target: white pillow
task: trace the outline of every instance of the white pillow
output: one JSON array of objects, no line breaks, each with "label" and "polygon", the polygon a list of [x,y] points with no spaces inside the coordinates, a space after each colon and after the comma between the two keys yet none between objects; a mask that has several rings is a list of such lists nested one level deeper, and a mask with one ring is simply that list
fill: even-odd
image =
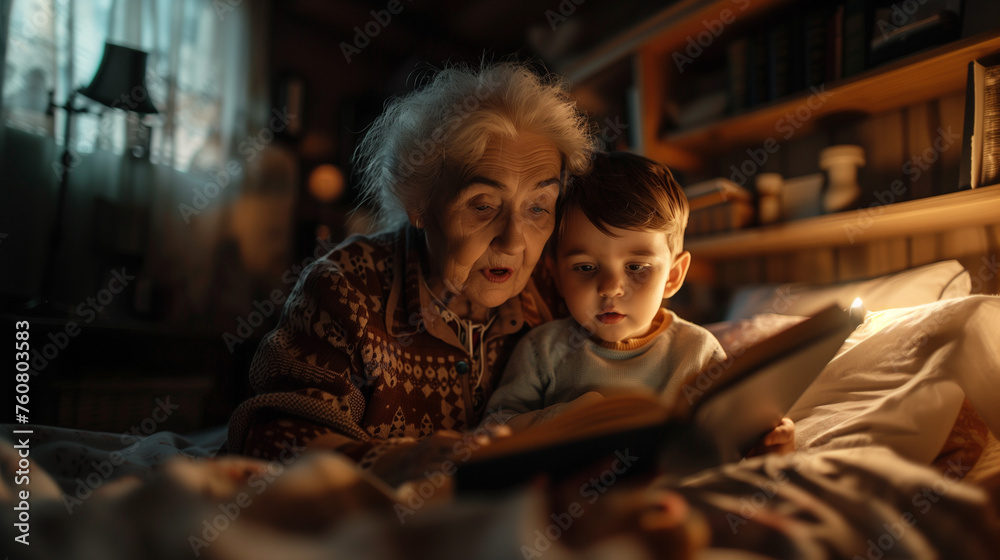
[{"label": "white pillow", "polygon": [[947,260],[876,278],[824,286],[800,283],[757,285],[739,289],[734,295],[725,319],[732,320],[748,318],[757,314],[774,313],[785,315],[810,316],[833,303],[847,309],[857,296],[862,299],[866,309],[870,311],[911,307],[936,301],[969,295],[971,291],[971,276],[957,260]]},{"label": "white pillow", "polygon": [[869,313],[863,325],[857,329],[788,413],[796,425],[796,444],[799,449],[883,445],[914,461],[928,463],[936,457],[952,428],[964,398],[968,398],[979,415],[995,434],[1000,426],[1000,347],[995,334],[1000,328],[1000,297],[979,295],[953,299],[912,307]]}]

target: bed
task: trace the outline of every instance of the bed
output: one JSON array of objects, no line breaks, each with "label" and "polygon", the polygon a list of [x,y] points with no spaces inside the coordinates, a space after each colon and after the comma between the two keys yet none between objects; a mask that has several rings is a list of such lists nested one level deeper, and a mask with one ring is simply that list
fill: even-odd
[{"label": "bed", "polygon": [[[959,260],[947,259],[887,274],[832,283],[772,282],[740,286],[722,320],[707,325],[730,352],[801,319],[825,304],[860,297],[869,310],[863,322],[788,415],[796,421],[798,451],[787,456],[756,457],[677,480],[658,479],[618,484],[613,478],[593,503],[579,495],[554,494],[553,486],[535,485],[489,499],[439,500],[435,477],[390,489],[338,456],[305,453],[294,446],[283,460],[264,464],[234,457],[213,458],[225,436],[224,426],[192,434],[157,433],[143,439],[43,426],[4,426],[1,493],[4,548],[12,558],[408,558],[621,558],[674,557],[667,551],[692,546],[689,556],[702,559],[815,558],[996,558],[1000,545],[1000,445],[995,437],[1000,431],[1000,297],[982,293],[986,276]],[[679,542],[666,533],[634,534],[646,521],[628,505],[651,495],[678,496],[697,516],[701,540]]]}]

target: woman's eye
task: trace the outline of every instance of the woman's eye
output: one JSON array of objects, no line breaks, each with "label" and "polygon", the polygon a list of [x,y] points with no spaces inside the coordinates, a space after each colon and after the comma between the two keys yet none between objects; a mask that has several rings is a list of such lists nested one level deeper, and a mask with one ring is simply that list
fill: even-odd
[{"label": "woman's eye", "polygon": [[480,212],[485,212],[490,210],[491,206],[483,204],[484,205],[479,205],[475,206],[475,209]]},{"label": "woman's eye", "polygon": [[537,206],[532,206],[529,211],[533,214],[538,215],[549,213],[548,209],[544,207],[536,205]]},{"label": "woman's eye", "polygon": [[597,268],[593,265],[587,264],[582,264],[578,265],[575,265],[573,268],[574,271],[582,273],[587,273],[592,272]]}]

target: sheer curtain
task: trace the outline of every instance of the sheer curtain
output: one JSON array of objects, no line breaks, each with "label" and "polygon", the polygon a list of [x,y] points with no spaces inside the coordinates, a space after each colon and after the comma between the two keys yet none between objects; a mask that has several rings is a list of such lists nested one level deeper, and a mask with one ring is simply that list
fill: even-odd
[{"label": "sheer curtain", "polygon": [[[227,228],[231,207],[245,184],[248,166],[236,147],[268,124],[265,20],[269,3],[261,1],[232,3],[203,0],[14,0],[10,12],[4,72],[2,115],[6,134],[2,146],[4,167],[15,172],[14,199],[38,210],[31,224],[18,224],[10,237],[24,238],[12,253],[30,255],[47,250],[42,240],[47,237],[58,180],[55,163],[65,145],[72,154],[65,240],[59,250],[57,276],[63,280],[56,295],[69,302],[80,300],[101,286],[102,279],[124,261],[139,270],[138,291],[128,305],[141,309],[160,304],[162,313],[175,319],[202,316],[210,304],[214,260]],[[71,139],[62,138],[64,110],[47,113],[50,96],[61,105],[72,90],[91,82],[107,41],[148,51],[146,82],[150,96],[160,113],[142,118],[107,108],[77,95],[76,104],[94,112],[73,115]],[[4,284],[9,291],[27,292],[40,273],[37,260],[25,257],[32,272],[25,281]],[[75,233],[92,231],[98,250],[92,252]],[[151,303],[149,293],[169,293],[168,302]],[[26,221],[25,215],[7,217]]]}]

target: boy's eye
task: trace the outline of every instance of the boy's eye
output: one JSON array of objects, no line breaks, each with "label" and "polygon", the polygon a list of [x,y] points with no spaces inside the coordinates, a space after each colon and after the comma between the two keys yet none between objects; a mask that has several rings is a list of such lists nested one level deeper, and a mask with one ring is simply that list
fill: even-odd
[{"label": "boy's eye", "polygon": [[639,273],[646,272],[650,268],[649,265],[641,264],[626,264],[626,270],[631,273]]},{"label": "boy's eye", "polygon": [[573,271],[581,273],[587,273],[592,272],[597,269],[594,265],[588,264],[579,264],[573,266],[572,269]]}]

